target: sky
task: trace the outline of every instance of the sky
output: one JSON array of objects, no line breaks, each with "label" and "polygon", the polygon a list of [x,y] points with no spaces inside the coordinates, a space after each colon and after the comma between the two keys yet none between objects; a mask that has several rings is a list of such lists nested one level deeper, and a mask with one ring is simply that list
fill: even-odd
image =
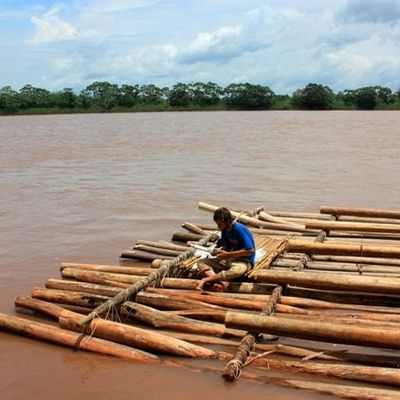
[{"label": "sky", "polygon": [[312,82],[329,86],[333,91],[378,85],[388,87],[396,92],[400,87],[400,0],[166,0],[74,0],[70,1],[34,0],[0,0],[0,88],[9,85],[18,90],[27,84],[55,91],[68,87],[78,92],[95,81],[106,81],[117,84],[155,84],[160,87],[171,87],[178,82],[214,82],[223,87],[233,83],[249,83],[269,86],[276,94],[290,94]]}]

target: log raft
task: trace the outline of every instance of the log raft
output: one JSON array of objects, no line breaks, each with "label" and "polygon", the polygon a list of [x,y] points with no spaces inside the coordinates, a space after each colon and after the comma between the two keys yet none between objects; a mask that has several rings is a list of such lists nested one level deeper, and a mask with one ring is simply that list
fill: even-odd
[{"label": "log raft", "polygon": [[[400,386],[399,336],[400,328],[400,232],[400,211],[322,206],[319,213],[268,211],[262,206],[252,211],[231,209],[233,216],[252,230],[258,245],[271,253],[256,265],[251,274],[236,282],[230,282],[226,292],[204,294],[195,290],[199,277],[195,266],[199,258],[191,244],[198,241],[201,246],[208,246],[216,237],[214,224],[185,221],[181,226],[185,231],[174,231],[171,242],[142,240],[123,252],[118,265],[103,265],[83,263],[62,263],[60,270],[62,279],[52,278],[45,282],[45,288],[34,288],[30,297],[19,296],[14,302],[19,311],[33,312],[41,322],[0,314],[0,329],[53,343],[114,356],[136,362],[162,363],[168,354],[168,365],[178,366],[170,361],[171,357],[218,358],[228,362],[224,369],[217,369],[230,382],[244,368],[242,378],[262,380],[279,385],[329,393],[344,398],[371,399],[400,398],[393,388]],[[199,202],[200,209],[210,213],[219,207]],[[310,384],[296,380],[298,372],[309,375]],[[236,348],[231,355],[214,346]],[[274,378],[274,371],[287,374],[288,379]],[[58,322],[58,327],[48,323],[48,317]],[[349,385],[349,381],[358,382],[356,387]],[[298,348],[299,338],[304,345]],[[336,381],[328,383],[332,376]]]}]

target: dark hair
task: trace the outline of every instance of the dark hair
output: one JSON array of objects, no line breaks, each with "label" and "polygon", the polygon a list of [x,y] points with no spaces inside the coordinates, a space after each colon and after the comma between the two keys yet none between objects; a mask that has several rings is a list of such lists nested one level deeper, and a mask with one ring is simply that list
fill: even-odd
[{"label": "dark hair", "polygon": [[215,222],[218,221],[220,221],[227,222],[232,220],[232,216],[230,212],[227,208],[223,207],[219,208],[214,212],[214,214],[213,218]]}]

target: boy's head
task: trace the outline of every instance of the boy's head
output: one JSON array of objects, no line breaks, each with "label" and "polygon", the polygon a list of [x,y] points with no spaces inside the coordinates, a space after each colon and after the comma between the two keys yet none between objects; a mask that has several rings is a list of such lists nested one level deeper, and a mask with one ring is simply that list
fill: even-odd
[{"label": "boy's head", "polygon": [[214,220],[220,230],[227,229],[225,228],[229,227],[232,222],[232,216],[230,212],[227,208],[223,207],[222,207],[215,210],[213,218]]}]

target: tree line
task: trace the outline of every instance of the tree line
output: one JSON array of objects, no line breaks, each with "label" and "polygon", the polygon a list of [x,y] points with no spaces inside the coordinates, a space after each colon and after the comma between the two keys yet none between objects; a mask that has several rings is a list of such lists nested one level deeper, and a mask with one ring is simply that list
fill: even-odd
[{"label": "tree line", "polygon": [[400,109],[400,89],[395,93],[389,87],[376,86],[363,87],[353,90],[344,90],[335,94],[328,86],[314,83],[310,83],[303,88],[293,92],[291,96],[275,94],[268,86],[256,85],[248,83],[232,83],[224,88],[213,82],[177,83],[170,88],[166,87],[161,88],[153,84],[142,85],[114,84],[104,81],[95,81],[77,94],[70,88],[65,88],[60,91],[53,92],[27,84],[18,91],[7,85],[0,89],[0,114],[25,114],[48,113],[145,111],[180,110],[267,110],[271,109],[284,110],[296,109],[313,110],[350,109],[372,110],[377,109]]}]

